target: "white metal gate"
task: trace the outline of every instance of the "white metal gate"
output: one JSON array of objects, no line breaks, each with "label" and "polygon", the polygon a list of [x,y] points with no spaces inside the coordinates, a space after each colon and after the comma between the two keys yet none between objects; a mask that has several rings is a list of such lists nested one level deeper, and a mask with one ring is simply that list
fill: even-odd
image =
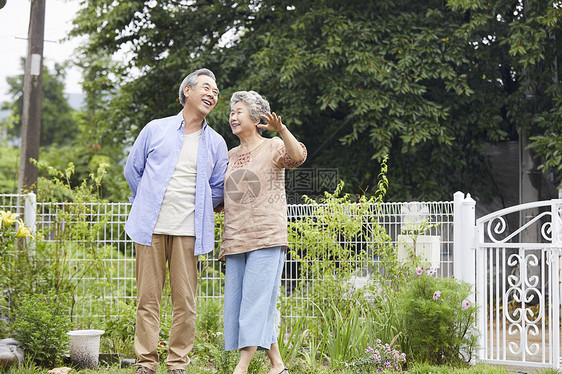
[{"label": "white metal gate", "polygon": [[464,272],[464,278],[475,285],[475,298],[478,308],[478,327],[480,334],[479,360],[493,364],[561,368],[560,331],[560,279],[562,247],[562,199],[529,203],[505,209],[489,214],[474,221],[474,201],[469,197],[458,202],[464,205],[465,213],[460,221],[466,245],[462,248],[455,247],[455,255],[462,257],[461,251],[471,257],[469,263],[475,264],[475,272]]}]

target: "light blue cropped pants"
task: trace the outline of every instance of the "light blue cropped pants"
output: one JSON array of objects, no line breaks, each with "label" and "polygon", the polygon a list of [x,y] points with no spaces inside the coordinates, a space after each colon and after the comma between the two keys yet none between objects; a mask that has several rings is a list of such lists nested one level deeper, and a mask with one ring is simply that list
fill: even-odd
[{"label": "light blue cropped pants", "polygon": [[256,250],[251,252],[226,256],[226,269],[224,307],[224,328],[225,350],[230,351],[252,346],[256,346],[260,349],[270,349],[271,345],[277,342],[277,332],[275,326],[275,316],[280,282],[286,254],[286,247],[280,246]]}]

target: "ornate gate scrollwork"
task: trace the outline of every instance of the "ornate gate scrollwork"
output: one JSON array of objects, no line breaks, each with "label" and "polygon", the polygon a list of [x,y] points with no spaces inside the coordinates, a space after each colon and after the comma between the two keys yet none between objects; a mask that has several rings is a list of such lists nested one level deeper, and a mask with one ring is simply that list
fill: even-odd
[{"label": "ornate gate scrollwork", "polygon": [[503,239],[498,237],[505,233],[507,226],[505,216],[500,216],[492,218],[487,224],[487,234],[490,241],[494,243],[507,243],[515,237],[537,222],[539,222],[545,217],[549,217],[550,219],[542,224],[540,232],[544,240],[548,242],[552,242],[552,212],[543,212],[535,217]]},{"label": "ornate gate scrollwork", "polygon": [[[519,334],[519,344],[515,342],[510,342],[508,346],[511,353],[516,354],[521,354],[524,348],[528,354],[535,355],[539,353],[540,348],[539,344],[528,344],[527,336],[537,336],[541,333],[538,325],[542,318],[544,318],[544,296],[540,288],[540,279],[537,275],[528,276],[528,267],[539,266],[539,260],[535,254],[531,254],[524,256],[517,254],[513,254],[508,257],[507,264],[519,271],[509,275],[507,281],[509,287],[503,295],[503,306],[506,318],[509,323],[508,333],[511,337]],[[528,306],[532,304],[540,306],[536,313]],[[509,310],[509,304],[512,299],[515,301],[515,309]]]}]

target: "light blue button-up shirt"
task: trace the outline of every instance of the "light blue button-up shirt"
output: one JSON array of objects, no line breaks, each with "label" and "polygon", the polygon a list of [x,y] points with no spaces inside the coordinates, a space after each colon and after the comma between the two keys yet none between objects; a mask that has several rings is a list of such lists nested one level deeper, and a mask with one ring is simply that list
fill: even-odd
[{"label": "light blue button-up shirt", "polygon": [[[124,230],[134,242],[144,245],[151,245],[153,230],[157,220],[164,195],[180,154],[184,136],[184,122],[181,111],[178,115],[151,121],[142,129],[131,150],[124,169],[124,175],[133,195],[130,199],[132,206]],[[195,255],[202,255],[214,250],[214,217],[213,208],[223,201],[224,188],[224,176],[228,161],[228,151],[224,139],[204,121],[203,124],[197,159],[196,193],[195,200]]]}]

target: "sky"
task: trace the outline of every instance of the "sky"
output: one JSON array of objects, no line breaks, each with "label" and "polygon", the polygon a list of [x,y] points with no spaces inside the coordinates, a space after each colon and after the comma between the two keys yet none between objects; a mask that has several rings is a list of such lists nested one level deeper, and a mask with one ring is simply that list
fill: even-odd
[{"label": "sky", "polygon": [[[9,86],[6,81],[6,77],[24,74],[20,62],[22,57],[26,57],[28,45],[27,40],[30,10],[30,0],[7,0],[7,4],[0,11],[0,102],[13,100],[8,93]],[[80,7],[78,0],[46,0],[44,44],[44,64],[52,70],[55,62],[62,62],[72,57],[75,48],[81,43],[78,39],[64,41],[72,27],[72,21]],[[80,70],[77,68],[67,69],[67,76],[65,84],[65,93],[81,93],[82,89],[79,83],[82,79]]]}]

